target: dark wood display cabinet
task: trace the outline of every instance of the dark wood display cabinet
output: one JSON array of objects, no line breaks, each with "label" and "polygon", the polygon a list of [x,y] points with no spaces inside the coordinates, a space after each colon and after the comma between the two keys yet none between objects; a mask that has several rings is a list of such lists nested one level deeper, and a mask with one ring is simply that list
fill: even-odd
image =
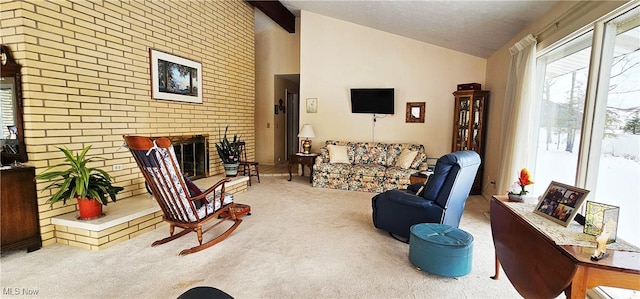
[{"label": "dark wood display cabinet", "polygon": [[35,167],[10,167],[12,168],[2,169],[0,175],[1,194],[0,201],[1,235],[1,251],[24,249],[29,252],[42,248],[37,200],[36,187],[34,179],[35,175]]},{"label": "dark wood display cabinet", "polygon": [[458,151],[471,150],[477,152],[480,156],[483,163],[480,166],[470,193],[474,195],[482,194],[482,190],[484,157],[484,141],[486,133],[486,119],[488,112],[489,91],[477,90],[459,90],[453,93],[455,100],[455,104],[453,130],[453,142],[452,151]]}]

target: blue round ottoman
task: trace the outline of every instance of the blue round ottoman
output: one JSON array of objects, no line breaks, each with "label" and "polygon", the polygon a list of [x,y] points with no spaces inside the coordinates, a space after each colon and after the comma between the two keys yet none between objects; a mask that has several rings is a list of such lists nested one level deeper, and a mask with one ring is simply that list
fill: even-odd
[{"label": "blue round ottoman", "polygon": [[428,223],[422,223],[410,226],[409,255],[409,259],[413,265],[428,273],[449,277],[456,277],[463,276],[471,272],[472,264],[473,236],[470,234],[460,229],[449,225]]}]

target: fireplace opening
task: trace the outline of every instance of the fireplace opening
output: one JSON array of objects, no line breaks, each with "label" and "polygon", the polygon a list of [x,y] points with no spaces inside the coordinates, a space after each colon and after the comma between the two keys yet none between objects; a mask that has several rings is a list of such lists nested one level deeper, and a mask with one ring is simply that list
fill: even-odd
[{"label": "fireplace opening", "polygon": [[201,135],[170,136],[169,138],[172,142],[176,156],[181,168],[181,172],[192,180],[209,176],[209,157],[208,134]]}]

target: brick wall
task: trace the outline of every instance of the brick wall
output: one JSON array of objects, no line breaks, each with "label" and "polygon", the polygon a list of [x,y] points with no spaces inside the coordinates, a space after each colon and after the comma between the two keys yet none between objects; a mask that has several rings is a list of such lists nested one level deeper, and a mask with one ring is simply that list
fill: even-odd
[{"label": "brick wall", "polygon": [[[218,139],[219,133],[229,123],[231,134],[238,133],[247,141],[250,155],[254,152],[254,9],[244,1],[45,1],[41,0],[15,1],[0,0],[0,43],[9,45],[23,71],[25,138],[30,164],[36,166],[38,173],[48,166],[59,163],[63,157],[56,147],[65,146],[75,151],[92,144],[90,154],[106,159],[95,164],[115,176],[117,184],[126,188],[118,197],[124,199],[144,192],[143,181],[129,152],[120,148],[123,134],[154,135],[210,134],[211,175],[223,172],[213,144]],[[201,62],[203,74],[203,105],[150,99],[149,48]],[[45,202],[51,192],[38,190],[42,236],[45,245],[55,242],[54,229],[49,217],[74,211],[75,205],[55,205],[52,209]],[[112,171],[113,164],[123,164],[123,171]],[[40,182],[37,190],[45,187],[46,183]]]}]

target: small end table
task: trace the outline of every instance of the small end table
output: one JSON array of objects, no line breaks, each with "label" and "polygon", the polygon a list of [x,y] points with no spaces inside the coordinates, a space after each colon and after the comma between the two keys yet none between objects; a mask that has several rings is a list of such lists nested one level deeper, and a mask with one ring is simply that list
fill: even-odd
[{"label": "small end table", "polygon": [[409,180],[410,180],[410,184],[420,183],[424,183],[423,184],[427,181],[431,174],[433,174],[433,170],[427,170],[425,171],[417,172],[410,175]]},{"label": "small end table", "polygon": [[289,155],[288,169],[289,173],[289,177],[288,181],[292,181],[292,168],[295,164],[297,166],[298,164],[302,166],[302,171],[301,176],[304,176],[304,166],[306,165],[310,170],[309,181],[312,182],[313,174],[313,166],[315,162],[316,158],[319,154],[310,153],[312,154],[297,153]]}]

